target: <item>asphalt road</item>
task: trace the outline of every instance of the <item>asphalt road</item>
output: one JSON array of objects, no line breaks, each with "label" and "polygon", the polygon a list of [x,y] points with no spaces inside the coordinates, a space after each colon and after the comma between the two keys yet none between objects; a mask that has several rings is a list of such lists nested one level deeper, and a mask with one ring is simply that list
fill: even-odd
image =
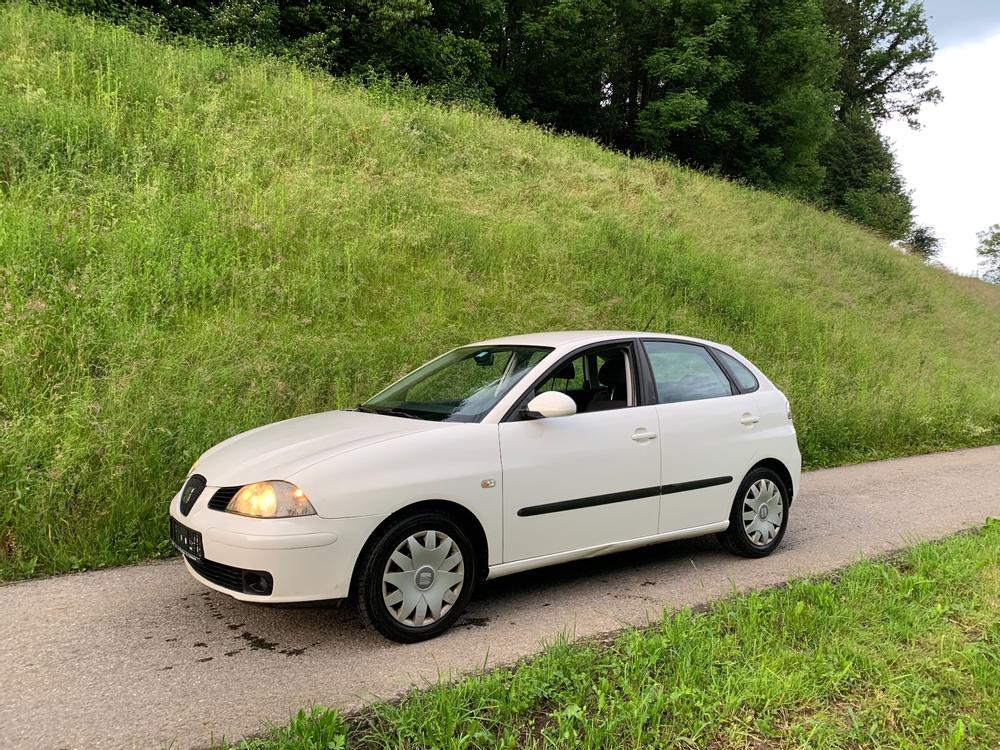
[{"label": "asphalt road", "polygon": [[200,587],[177,560],[0,586],[0,748],[204,747],[223,737],[232,739],[261,730],[261,721],[285,722],[290,713],[311,702],[351,709],[374,697],[393,697],[413,685],[508,662],[531,653],[564,630],[582,637],[660,618],[662,610],[701,604],[732,592],[776,584],[793,576],[835,569],[866,555],[888,552],[919,540],[944,536],[1000,515],[1000,446],[809,472],[791,512],[789,529],[779,550],[768,559],[752,561],[729,556],[711,539],[677,542],[487,582],[478,592],[460,626],[434,641],[410,646],[395,645],[364,629],[347,607],[278,608],[244,604]]}]

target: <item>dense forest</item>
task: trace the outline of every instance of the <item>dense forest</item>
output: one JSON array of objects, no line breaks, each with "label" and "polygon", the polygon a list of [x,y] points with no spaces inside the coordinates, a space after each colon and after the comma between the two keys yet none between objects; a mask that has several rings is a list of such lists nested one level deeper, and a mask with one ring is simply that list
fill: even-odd
[{"label": "dense forest", "polygon": [[609,147],[635,154],[663,157],[767,189],[785,192],[839,212],[896,240],[915,236],[918,252],[925,230],[913,226],[912,205],[888,143],[879,135],[878,124],[889,116],[905,116],[915,128],[921,105],[941,98],[927,67],[936,50],[921,3],[914,0],[439,0],[221,0],[56,0],[55,5],[108,17],[162,35],[189,35],[216,43],[246,46],[360,80],[405,79],[425,87],[435,97],[483,103],[511,116],[595,138]]}]

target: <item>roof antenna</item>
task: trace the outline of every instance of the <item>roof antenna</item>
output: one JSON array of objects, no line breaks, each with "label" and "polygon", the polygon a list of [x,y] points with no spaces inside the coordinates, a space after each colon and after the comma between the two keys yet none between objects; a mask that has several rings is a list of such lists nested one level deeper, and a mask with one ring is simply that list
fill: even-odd
[{"label": "roof antenna", "polygon": [[640,331],[647,332],[650,325],[659,312],[662,307],[664,301],[662,297],[650,317]]}]

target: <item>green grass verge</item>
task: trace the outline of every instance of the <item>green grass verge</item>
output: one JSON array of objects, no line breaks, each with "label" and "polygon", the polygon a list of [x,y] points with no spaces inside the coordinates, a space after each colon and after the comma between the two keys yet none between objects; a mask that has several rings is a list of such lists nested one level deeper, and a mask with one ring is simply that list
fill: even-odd
[{"label": "green grass verge", "polygon": [[804,748],[1000,748],[1000,522],[992,520],[984,529],[909,549],[892,561],[862,561],[832,577],[792,581],[788,586],[732,597],[703,612],[682,611],[647,629],[625,631],[606,644],[556,644],[515,669],[501,669],[409,694],[399,702],[378,704],[349,720],[321,707],[300,714],[288,725],[236,746],[243,750],[305,750],[346,747],[403,750],[425,748]]},{"label": "green grass verge", "polygon": [[561,137],[492,115],[430,105],[413,92],[365,91],[280,64],[203,46],[168,46],[108,25],[13,1],[0,5],[0,493],[0,578],[7,579],[131,561],[168,553],[165,506],[194,458],[216,442],[252,426],[308,412],[352,405],[414,366],[451,346],[511,332],[566,328],[633,328],[641,325],[730,343],[760,365],[792,399],[806,465],[812,467],[1000,441],[1000,288],[924,266],[856,226],[798,203],[672,166],[613,154],[584,139]]}]

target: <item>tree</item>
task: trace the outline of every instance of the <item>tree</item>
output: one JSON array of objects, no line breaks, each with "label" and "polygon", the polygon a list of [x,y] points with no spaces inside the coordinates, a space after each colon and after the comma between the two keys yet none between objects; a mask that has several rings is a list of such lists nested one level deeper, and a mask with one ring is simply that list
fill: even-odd
[{"label": "tree", "polygon": [[345,16],[341,55],[333,72],[364,73],[370,71],[387,78],[406,77],[415,83],[429,87],[432,92],[445,98],[494,103],[495,93],[491,84],[492,62],[490,46],[498,3],[488,0],[461,2],[431,2],[427,0],[351,0],[339,4],[322,0],[321,5]]},{"label": "tree", "polygon": [[804,197],[815,197],[822,176],[817,153],[829,134],[832,111],[838,99],[831,89],[836,72],[836,51],[826,31],[819,0],[636,0],[616,4],[618,42],[608,83],[609,141],[618,147],[655,156],[669,155],[680,161],[768,188],[789,191]]},{"label": "tree", "polygon": [[562,130],[597,137],[604,129],[607,112],[602,106],[608,71],[611,66],[615,31],[613,14],[607,0],[508,0],[506,21],[501,41],[497,48],[495,68],[498,107],[502,112]]},{"label": "tree", "polygon": [[920,256],[926,262],[932,261],[939,253],[941,248],[940,239],[936,236],[932,227],[926,226],[915,226],[911,232],[905,243],[910,253]]},{"label": "tree", "polygon": [[887,142],[879,133],[870,115],[864,110],[852,110],[834,124],[833,135],[821,151],[820,158],[826,169],[821,197],[825,205],[864,225],[876,230],[890,239],[902,239],[910,233],[912,222],[912,201],[898,172],[896,162]]},{"label": "tree", "polygon": [[899,176],[895,158],[888,144],[878,133],[879,123],[892,116],[902,116],[913,127],[918,127],[917,115],[924,104],[941,100],[940,90],[930,85],[933,72],[927,67],[936,52],[936,45],[928,29],[923,7],[919,0],[824,0],[826,21],[838,44],[840,68],[836,84],[841,96],[832,137],[821,151],[820,161],[825,171],[822,199],[825,204],[893,239],[908,237],[912,224],[912,201]]},{"label": "tree", "polygon": [[822,0],[508,0],[495,64],[497,104],[502,112],[596,138],[616,149],[657,157],[662,156],[759,185],[814,199],[823,177],[817,153],[829,134],[837,98],[832,86],[837,72],[836,49],[824,25]]},{"label": "tree", "polygon": [[980,265],[983,270],[982,278],[995,284],[1000,284],[1000,224],[994,224],[988,229],[977,234],[979,244],[977,248],[977,255],[981,258]]},{"label": "tree", "polygon": [[933,59],[937,46],[928,29],[923,6],[919,0],[826,0],[826,21],[838,40],[841,65],[837,86],[842,94],[840,113],[848,113],[861,108],[868,112],[876,123],[895,115],[905,118],[912,127],[918,127],[917,115],[923,104],[940,101],[941,91],[930,84],[933,73],[927,66]]}]

